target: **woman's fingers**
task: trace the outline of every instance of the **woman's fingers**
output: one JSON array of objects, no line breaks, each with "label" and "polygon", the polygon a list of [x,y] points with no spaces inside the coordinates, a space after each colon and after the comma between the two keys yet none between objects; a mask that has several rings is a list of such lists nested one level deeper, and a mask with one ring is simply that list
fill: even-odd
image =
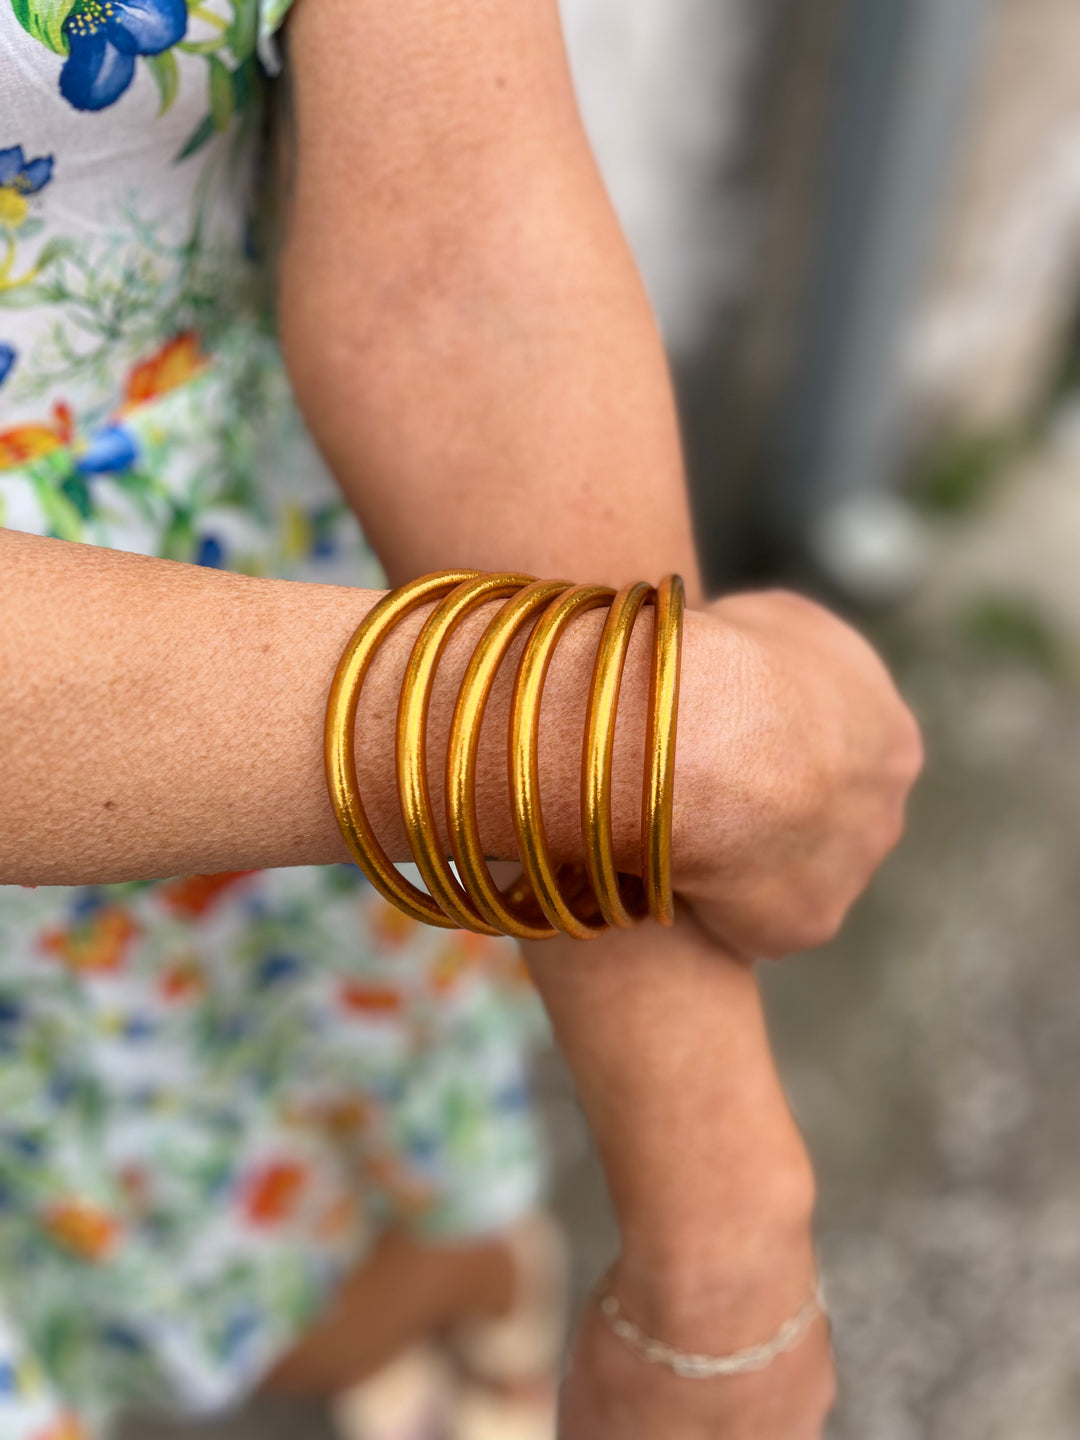
[{"label": "woman's fingers", "polygon": [[857,632],[814,603],[781,591],[733,596],[716,603],[689,628],[680,715],[683,787],[676,792],[676,885],[708,930],[743,955],[774,956],[818,946],[832,938],[853,903],[902,834],[905,805],[924,759],[918,727],[877,654]]}]

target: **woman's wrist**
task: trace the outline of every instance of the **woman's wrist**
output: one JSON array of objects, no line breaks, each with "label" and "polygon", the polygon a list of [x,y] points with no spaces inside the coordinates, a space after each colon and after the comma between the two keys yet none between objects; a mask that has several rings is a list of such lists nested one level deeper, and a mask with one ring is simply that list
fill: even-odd
[{"label": "woman's wrist", "polygon": [[797,1136],[789,1154],[766,1156],[763,1147],[750,1172],[738,1180],[728,1172],[720,1185],[713,1180],[717,1171],[725,1169],[722,1153],[710,1164],[705,1136],[700,1174],[691,1174],[692,1163],[682,1166],[680,1190],[664,1185],[658,1194],[636,1196],[619,1211],[621,1249],[617,1272],[624,1284],[674,1313],[709,1309],[717,1295],[746,1293],[766,1283],[777,1270],[805,1270],[804,1261],[811,1255],[815,1181],[809,1159]]},{"label": "woman's wrist", "polygon": [[[786,1440],[816,1437],[831,1406],[835,1386],[828,1320],[817,1299],[819,1279],[812,1238],[810,1197],[801,1183],[785,1195],[781,1178],[763,1172],[760,1186],[746,1192],[742,1217],[736,1224],[734,1212],[716,1216],[713,1228],[660,1226],[656,1231],[623,1232],[622,1251],[586,1309],[575,1346],[564,1403],[566,1440],[622,1440],[627,1435],[708,1435],[730,1440]],[[651,1363],[619,1333],[601,1306],[605,1295],[617,1298],[619,1318],[629,1322],[640,1336],[682,1356],[728,1358],[761,1347],[776,1346],[775,1356],[762,1368],[703,1380],[678,1374],[672,1364]],[[750,1214],[754,1196],[765,1206],[756,1219]],[[794,1326],[793,1343],[778,1343]]]},{"label": "woman's wrist", "polygon": [[529,961],[593,1130],[623,1235],[623,1272],[637,1283],[674,1303],[695,1304],[698,1294],[767,1272],[778,1254],[808,1247],[814,1200],[813,1172],[773,1066],[753,968],[721,952],[684,914],[672,931],[650,926],[602,937],[583,951],[562,940],[527,947]]},{"label": "woman's wrist", "polygon": [[[625,1440],[625,1436],[708,1436],[723,1440],[791,1440],[818,1437],[834,1398],[835,1382],[828,1318],[821,1305],[809,1223],[775,1233],[771,1253],[748,1264],[746,1256],[728,1255],[725,1268],[699,1274],[688,1289],[681,1278],[640,1266],[625,1249],[585,1310],[574,1348],[564,1398],[562,1430],[568,1440]],[[771,1352],[766,1364],[703,1379],[677,1372],[676,1359],[703,1356],[726,1361],[754,1350]],[[603,1309],[603,1301],[615,1297],[620,1321],[628,1322],[641,1344],[630,1344]],[[672,1363],[649,1362],[641,1347],[658,1341]]]},{"label": "woman's wrist", "polygon": [[[540,728],[540,764],[546,836],[553,856],[560,861],[582,861],[581,762],[587,704],[604,613],[592,611],[573,620],[556,648],[545,685]],[[683,693],[690,698],[680,705],[677,741],[673,849],[676,881],[709,866],[705,852],[711,838],[703,825],[702,806],[719,781],[707,753],[709,694],[725,687],[714,632],[718,627],[703,614],[687,611],[683,647]],[[408,846],[399,808],[393,764],[394,730],[397,694],[412,645],[432,607],[427,605],[404,619],[382,644],[361,693],[356,726],[357,762],[364,798],[377,833],[394,859],[408,858]],[[645,727],[653,643],[652,607],[645,607],[636,620],[625,663],[619,699],[612,771],[612,828],[617,865],[634,872],[640,866],[642,781],[645,759]],[[514,674],[527,637],[524,633],[511,646],[491,690],[477,757],[477,805],[480,834],[486,854],[497,859],[514,859],[516,850],[507,779],[506,747]],[[495,602],[466,617],[452,634],[440,660],[429,707],[427,769],[436,823],[443,824],[445,755],[457,691],[478,640],[502,602]]]}]

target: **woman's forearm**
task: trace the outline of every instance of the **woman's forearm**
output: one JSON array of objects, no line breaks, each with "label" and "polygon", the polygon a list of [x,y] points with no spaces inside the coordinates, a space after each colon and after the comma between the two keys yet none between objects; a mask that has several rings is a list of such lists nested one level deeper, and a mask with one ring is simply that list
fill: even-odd
[{"label": "woman's forearm", "polygon": [[597,172],[576,109],[554,0],[493,0],[478,7],[400,0],[389,12],[381,0],[324,0],[296,10],[290,22],[294,175],[279,296],[285,356],[305,415],[394,581],[452,563],[614,583],[680,571],[695,604],[698,580],[673,398],[663,350],[643,288]]},{"label": "woman's forearm", "polygon": [[342,858],[319,769],[319,692],[328,686],[336,651],[376,598],[371,592],[253,580],[200,568],[0,530],[0,882],[29,884],[106,882]]},{"label": "woman's forearm", "polygon": [[[348,637],[382,592],[245,577],[0,530],[0,883],[99,883],[191,873],[337,861],[347,858],[327,796],[321,755],[324,707],[335,665]],[[595,613],[572,626],[558,650],[545,697],[540,745],[545,814],[554,851],[567,858],[581,857],[578,799],[584,706],[601,617]],[[388,638],[364,686],[357,722],[357,756],[363,794],[377,831],[394,859],[410,859],[399,811],[394,766],[394,731],[398,689],[411,642],[423,621],[418,612]],[[618,852],[632,867],[637,839],[650,625],[639,621],[627,667],[615,760],[614,820]],[[516,851],[508,803],[505,738],[514,656],[493,690],[477,768],[481,836],[490,855],[513,859]],[[443,757],[457,686],[488,611],[470,616],[446,652],[432,699],[429,768],[436,817],[441,815]],[[678,847],[685,854],[694,844],[692,742],[681,747]],[[702,627],[694,616],[687,627],[691,652]]]},{"label": "woman's forearm", "polygon": [[[563,941],[527,946],[528,960],[595,1134],[622,1232],[624,1261],[636,1283],[686,1310],[699,1309],[712,1324],[724,1321],[723,1287],[772,1273],[781,1244],[805,1247],[813,1204],[813,1178],[807,1154],[780,1087],[768,1041],[753,967],[724,953],[684,914],[672,931],[648,925],[627,933],[612,933],[585,948]],[[792,1278],[795,1296],[808,1279],[805,1272]]]},{"label": "woman's forearm", "polygon": [[[724,1355],[762,1344],[807,1305],[816,1279],[811,1222],[814,1188],[809,1160],[782,1093],[769,1049],[753,968],[712,944],[684,914],[672,931],[650,926],[575,948],[564,942],[529,947],[529,960],[600,1151],[620,1225],[621,1248],[609,1281],[624,1312],[648,1335],[686,1353]],[[568,1440],[627,1440],[628,1436],[758,1437],[762,1440],[818,1440],[833,1391],[827,1324],[819,1314],[794,1350],[756,1373],[702,1383],[646,1363],[611,1332],[595,1303],[586,1308],[571,1357],[560,1432]]]}]

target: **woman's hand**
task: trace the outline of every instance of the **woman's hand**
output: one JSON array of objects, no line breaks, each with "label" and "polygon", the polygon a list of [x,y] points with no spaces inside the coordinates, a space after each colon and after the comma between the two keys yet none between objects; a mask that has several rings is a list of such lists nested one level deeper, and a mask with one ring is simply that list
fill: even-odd
[{"label": "woman's hand", "polygon": [[836,933],[847,911],[902,833],[905,802],[923,764],[919,730],[877,654],[855,631],[820,606],[787,592],[737,594],[712,603],[704,613],[688,616],[680,720],[673,863],[676,888],[709,934],[738,955],[774,957],[823,944]]}]

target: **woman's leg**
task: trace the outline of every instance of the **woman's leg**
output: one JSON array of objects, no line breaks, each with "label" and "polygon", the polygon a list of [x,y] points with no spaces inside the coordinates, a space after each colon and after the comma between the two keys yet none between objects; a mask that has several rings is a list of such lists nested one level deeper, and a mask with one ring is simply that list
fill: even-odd
[{"label": "woman's leg", "polygon": [[465,1319],[496,1318],[513,1304],[515,1275],[512,1254],[498,1237],[451,1245],[424,1244],[400,1231],[389,1231],[381,1238],[365,1264],[343,1286],[331,1308],[295,1348],[273,1369],[265,1384],[277,1393],[333,1395],[361,1381],[413,1343]]}]

